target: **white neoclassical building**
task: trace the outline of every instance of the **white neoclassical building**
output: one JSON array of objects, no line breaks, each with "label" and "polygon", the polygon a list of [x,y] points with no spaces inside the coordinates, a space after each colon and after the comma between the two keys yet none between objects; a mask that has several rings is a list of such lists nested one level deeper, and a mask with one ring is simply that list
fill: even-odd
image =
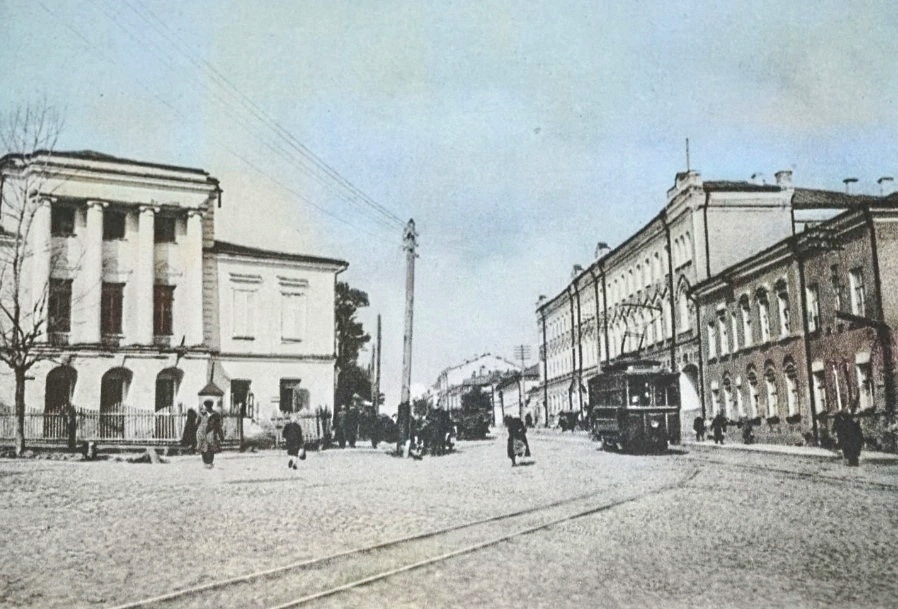
[{"label": "white neoclassical building", "polygon": [[[336,275],[348,266],[341,260],[260,250],[215,240],[215,210],[223,204],[218,181],[203,170],[126,160],[92,152],[39,152],[29,155],[10,154],[0,159],[2,182],[0,224],[6,237],[16,234],[16,194],[27,181],[27,203],[34,211],[26,241],[25,282],[19,296],[26,304],[46,299],[42,348],[49,357],[30,369],[26,387],[27,408],[31,411],[57,412],[68,403],[86,410],[117,411],[124,406],[135,410],[181,412],[196,405],[200,391],[215,383],[226,411],[260,417],[303,406],[332,408],[334,376],[334,294]],[[14,376],[6,369],[0,370],[0,406],[13,404]]]}]

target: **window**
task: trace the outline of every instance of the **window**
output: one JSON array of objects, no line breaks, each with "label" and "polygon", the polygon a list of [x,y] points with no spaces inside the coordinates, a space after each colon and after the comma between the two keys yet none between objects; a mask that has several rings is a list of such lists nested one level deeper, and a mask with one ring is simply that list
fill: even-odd
[{"label": "window", "polygon": [[154,227],[154,243],[172,243],[176,242],[175,231],[175,218],[172,216],[157,214],[155,218]]},{"label": "window", "polygon": [[866,309],[864,280],[862,269],[856,268],[849,271],[849,282],[851,301],[851,310],[853,314],[860,316],[865,316]]},{"label": "window", "polygon": [[731,316],[730,319],[732,339],[732,351],[736,353],[739,349],[739,335],[738,337],[739,323],[737,313],[734,311]]},{"label": "window", "polygon": [[843,306],[843,287],[839,275],[839,270],[838,265],[831,265],[831,283],[833,291],[835,310],[837,311],[841,311]]},{"label": "window", "polygon": [[254,337],[254,314],[255,316],[254,302],[255,292],[248,290],[240,290],[234,289],[233,294],[232,320],[233,338],[250,339]]},{"label": "window", "polygon": [[787,395],[787,403],[788,415],[791,416],[798,414],[799,399],[798,398],[798,387],[797,370],[793,362],[789,361],[784,367]]},{"label": "window", "polygon": [[775,372],[772,367],[765,369],[765,381],[767,396],[767,417],[773,417],[778,415],[778,398],[775,374]]},{"label": "window", "polygon": [[789,306],[789,297],[787,292],[784,290],[778,292],[777,296],[778,302],[778,307],[780,326],[780,337],[788,336],[791,330],[791,322]]},{"label": "window", "polygon": [[155,410],[158,411],[170,408],[174,406],[178,389],[183,373],[181,370],[174,368],[168,368],[159,372],[156,379],[155,404]]},{"label": "window", "polygon": [[744,345],[747,347],[752,345],[753,341],[751,307],[749,299],[747,296],[743,296],[740,300],[740,308],[742,324],[743,338]]},{"label": "window", "polygon": [[731,380],[729,376],[724,376],[723,383],[724,414],[728,419],[732,419],[734,415],[733,404],[733,389]]},{"label": "window", "polygon": [[254,415],[253,408],[253,402],[251,390],[251,380],[240,380],[236,379],[231,381],[231,413],[252,419]]},{"label": "window", "polygon": [[51,230],[52,236],[62,237],[66,237],[74,235],[75,217],[75,209],[69,206],[63,205],[58,206],[54,205],[51,209]]},{"label": "window", "polygon": [[282,293],[282,302],[281,333],[282,339],[289,340],[301,340],[305,334],[306,308],[306,300],[304,294],[290,293]]},{"label": "window", "polygon": [[282,378],[280,381],[280,393],[279,410],[284,413],[296,412],[308,406],[310,402],[308,390],[300,388],[301,379],[294,379]]},{"label": "window", "polygon": [[745,407],[743,399],[742,390],[742,384],[741,377],[737,376],[735,379],[734,388],[735,400],[737,413],[740,418],[745,417],[746,415]]},{"label": "window", "polygon": [[60,333],[70,332],[71,324],[71,280],[66,280],[50,279],[48,296],[47,327],[47,332]]},{"label": "window", "polygon": [[770,338],[770,314],[768,297],[766,291],[762,290],[758,292],[757,297],[759,315],[760,337],[762,342],[768,341]]},{"label": "window", "polygon": [[817,412],[828,412],[828,405],[826,396],[824,372],[821,370],[813,372],[813,384],[815,404]]},{"label": "window", "polygon": [[819,327],[819,290],[818,285],[814,284],[807,287],[806,292],[807,308],[808,330],[810,332],[815,332]]},{"label": "window", "polygon": [[717,348],[716,325],[714,321],[708,322],[708,358],[715,358],[717,354]]},{"label": "window", "polygon": [[173,333],[172,327],[173,309],[173,295],[175,286],[165,285],[154,285],[154,335],[159,336],[171,336]]},{"label": "window", "polygon": [[754,370],[750,370],[747,375],[747,379],[749,384],[749,415],[753,418],[760,415],[759,396],[759,391],[758,380]]},{"label": "window", "polygon": [[103,212],[103,240],[114,240],[125,238],[126,216],[125,211],[108,209]]},{"label": "window", "polygon": [[725,310],[718,312],[718,326],[720,338],[720,354],[723,355],[730,353],[729,338],[729,334]]},{"label": "window", "polygon": [[678,303],[679,313],[679,332],[685,331],[691,328],[691,320],[689,304],[687,294],[685,290],[681,290],[679,293]]},{"label": "window", "polygon": [[873,386],[871,380],[871,364],[869,362],[861,364],[855,364],[858,384],[858,409],[863,410],[874,406],[874,397]]},{"label": "window", "polygon": [[122,314],[123,292],[124,284],[103,283],[101,293],[101,332],[105,335],[117,335],[122,334]]}]

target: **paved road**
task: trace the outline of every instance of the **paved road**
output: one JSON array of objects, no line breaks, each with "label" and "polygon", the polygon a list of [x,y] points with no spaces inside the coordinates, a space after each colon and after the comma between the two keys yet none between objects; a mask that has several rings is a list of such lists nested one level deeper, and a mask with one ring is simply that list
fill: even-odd
[{"label": "paved road", "polygon": [[[314,607],[785,607],[894,607],[898,598],[898,465],[852,467],[788,456],[712,451],[642,457],[602,453],[593,444],[568,435],[536,434],[531,438],[536,462],[532,466],[511,468],[504,454],[504,440],[462,443],[457,454],[418,461],[398,459],[372,448],[312,453],[298,471],[288,471],[283,453],[223,454],[212,471],[203,469],[198,457],[178,457],[163,465],[0,460],[0,549],[0,605],[19,607],[110,607],[211,581],[241,575],[589,493],[595,506],[616,506],[310,604]],[[165,606],[210,606],[208,596]],[[254,606],[235,589],[229,606]],[[348,582],[360,574],[337,572],[338,579]],[[265,599],[284,602],[275,589]],[[380,568],[372,556],[370,572]],[[315,579],[315,572],[296,575]]]}]

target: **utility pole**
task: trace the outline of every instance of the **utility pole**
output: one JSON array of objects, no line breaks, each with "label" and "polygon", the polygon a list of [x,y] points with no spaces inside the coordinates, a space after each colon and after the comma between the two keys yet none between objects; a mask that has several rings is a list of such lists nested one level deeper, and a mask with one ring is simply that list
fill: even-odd
[{"label": "utility pole", "polygon": [[396,452],[401,452],[409,439],[411,411],[410,395],[412,343],[414,288],[414,268],[416,255],[417,237],[414,220],[410,219],[406,226],[404,236],[404,248],[406,252],[407,271],[406,276],[406,298],[403,361],[403,372],[399,414],[400,424],[399,444]]},{"label": "utility pole", "polygon": [[514,356],[521,361],[521,369],[519,381],[519,418],[524,421],[523,405],[524,407],[524,380],[525,362],[530,356],[530,345],[519,345],[514,347]]},{"label": "utility pole", "polygon": [[382,352],[381,343],[381,315],[378,313],[377,320],[376,347],[375,355],[374,386],[374,396],[373,396],[375,415],[380,415],[380,393],[381,363]]}]

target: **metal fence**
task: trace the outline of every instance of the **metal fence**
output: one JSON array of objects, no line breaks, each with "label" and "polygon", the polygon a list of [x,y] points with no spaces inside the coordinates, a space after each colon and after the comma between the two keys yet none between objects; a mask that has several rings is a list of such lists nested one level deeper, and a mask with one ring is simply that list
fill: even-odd
[{"label": "metal fence", "polygon": [[[51,443],[67,443],[70,425],[74,425],[75,438],[77,442],[94,441],[110,444],[163,444],[168,445],[180,443],[187,418],[186,413],[173,412],[169,409],[152,411],[121,405],[105,411],[74,409],[74,418],[65,413],[48,413],[38,410],[27,410],[24,417],[24,434],[26,442]],[[242,438],[242,419],[238,416],[225,414],[221,417],[225,444],[241,443]],[[3,412],[0,416],[0,440],[11,440],[15,438],[15,415]]]},{"label": "metal fence", "polygon": [[[148,444],[173,445],[180,444],[187,419],[187,413],[168,410],[151,411],[124,405],[117,405],[111,409],[103,411],[74,408],[74,418],[66,413],[46,413],[41,410],[27,410],[24,417],[24,434],[26,443],[49,444],[67,444],[70,425],[74,425],[75,442],[94,441],[105,444]],[[253,437],[250,426],[256,427],[257,433],[268,438],[267,442],[256,442],[264,445],[277,446],[282,443],[281,430],[288,419],[286,415],[252,425],[249,419],[243,419],[237,415],[225,414],[221,416],[225,445],[242,445],[244,441],[260,440]],[[331,413],[325,409],[300,411],[296,418],[302,429],[305,443],[323,447],[331,436]],[[10,441],[15,439],[15,415],[8,412],[0,412],[0,441]]]}]

